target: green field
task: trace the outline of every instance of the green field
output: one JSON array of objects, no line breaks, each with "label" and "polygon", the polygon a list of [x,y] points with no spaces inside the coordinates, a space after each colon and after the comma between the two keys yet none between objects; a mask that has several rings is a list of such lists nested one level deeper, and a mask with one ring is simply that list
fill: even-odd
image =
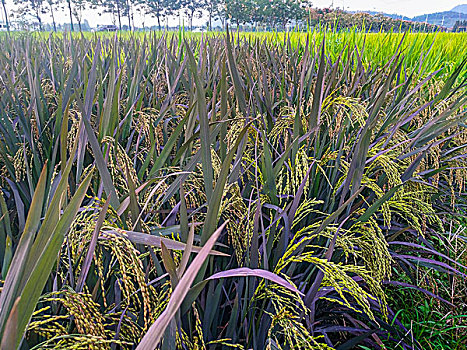
[{"label": "green field", "polygon": [[467,44],[467,33],[431,33],[427,34],[421,33],[364,33],[353,31],[336,32],[330,31],[325,32],[316,30],[308,33],[259,33],[242,34],[247,37],[265,39],[284,42],[290,40],[293,45],[300,44],[302,48],[306,43],[307,39],[316,46],[326,37],[327,47],[327,53],[334,61],[343,52],[352,51],[356,46],[362,53],[363,61],[368,64],[379,65],[386,62],[396,51],[400,45],[402,54],[406,57],[404,63],[408,66],[418,66],[421,58],[425,58],[422,68],[427,71],[433,71],[446,64],[452,67],[466,56]]},{"label": "green field", "polygon": [[165,33],[74,34],[22,33],[0,35],[0,256],[2,287],[0,298],[1,349],[420,349],[464,349],[467,345],[467,330],[465,210],[466,204],[467,34],[411,34],[314,31],[307,33],[208,33],[203,35],[180,31]]},{"label": "green field", "polygon": [[[387,62],[400,46],[401,54],[405,56],[404,64],[409,67],[414,67],[418,69],[422,60],[422,72],[428,74],[445,67],[452,69],[466,56],[467,48],[467,33],[374,33],[364,33],[350,30],[346,31],[329,31],[314,30],[307,33],[299,32],[272,32],[262,33],[248,32],[232,33],[234,42],[240,37],[252,42],[257,41],[265,41],[272,43],[290,45],[301,50],[305,47],[307,40],[315,47],[319,45],[325,36],[327,45],[327,54],[335,61],[342,52],[347,53],[357,48],[361,53],[364,64],[380,65]],[[180,43],[181,37],[185,38],[218,37],[223,35],[218,32],[194,33],[187,31],[174,32],[118,32],[118,37],[122,40],[139,39],[153,37],[160,38],[163,34],[168,38],[176,37]],[[89,40],[95,39],[97,37],[110,39],[114,37],[116,33],[76,33],[72,34],[78,39],[82,36]],[[40,33],[34,35],[46,39],[50,35],[63,36],[63,34]]]}]

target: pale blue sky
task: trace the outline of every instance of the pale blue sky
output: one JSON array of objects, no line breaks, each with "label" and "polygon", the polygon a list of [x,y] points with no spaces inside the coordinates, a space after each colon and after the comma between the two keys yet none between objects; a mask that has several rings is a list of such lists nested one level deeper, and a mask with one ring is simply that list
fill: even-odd
[{"label": "pale blue sky", "polygon": [[333,2],[335,7],[344,8],[351,10],[367,10],[380,11],[388,13],[395,13],[405,15],[411,17],[423,14],[450,10],[457,5],[467,3],[467,0],[333,0],[312,0],[313,4],[319,7],[329,6]]},{"label": "pale blue sky", "polygon": [[[423,14],[450,10],[455,6],[460,4],[467,3],[467,0],[312,0],[313,5],[317,7],[330,7],[332,4],[337,7],[352,11],[359,10],[368,10],[402,14],[410,17]],[[91,26],[95,27],[98,24],[112,24],[112,17],[109,15],[98,16],[97,11],[88,11],[83,14],[83,18],[87,19]],[[156,20],[149,17],[143,18],[139,16],[135,11],[135,21],[136,25],[140,26],[144,20],[146,26],[156,25]],[[56,21],[62,23],[69,21],[66,13],[55,13]],[[192,22],[196,25],[204,24],[206,19],[196,19]],[[178,23],[178,19],[171,19],[168,24],[174,24]],[[13,0],[7,0],[7,5],[11,10]],[[47,15],[44,15],[44,22],[51,22]],[[0,16],[0,20],[3,20],[3,12],[1,11]],[[124,20],[125,25],[128,21]]]}]

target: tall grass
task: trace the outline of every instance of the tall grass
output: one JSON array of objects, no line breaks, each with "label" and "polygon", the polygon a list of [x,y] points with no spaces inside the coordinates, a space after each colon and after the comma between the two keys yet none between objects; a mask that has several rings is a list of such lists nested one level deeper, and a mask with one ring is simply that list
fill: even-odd
[{"label": "tall grass", "polygon": [[[364,46],[357,34],[336,35],[315,33],[303,42],[291,36],[267,41],[261,36],[214,35],[201,38],[179,35],[73,36],[17,36],[0,40],[0,149],[1,183],[0,259],[5,280],[0,298],[0,330],[4,349],[26,345],[32,348],[159,348],[349,349],[361,344],[374,349],[392,343],[407,349],[421,346],[388,305],[387,288],[410,288],[447,305],[455,305],[429,289],[416,277],[425,270],[465,277],[465,267],[438,248],[449,239],[443,232],[464,211],[467,98],[464,80],[466,60],[454,57],[459,47],[443,48],[435,41],[427,55],[420,41],[394,36],[368,36]],[[453,56],[442,56],[449,49]]]}]

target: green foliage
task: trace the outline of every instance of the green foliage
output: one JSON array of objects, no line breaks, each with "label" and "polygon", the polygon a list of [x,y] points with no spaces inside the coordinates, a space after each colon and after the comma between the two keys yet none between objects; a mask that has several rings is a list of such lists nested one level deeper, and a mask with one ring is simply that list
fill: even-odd
[{"label": "green foliage", "polygon": [[467,20],[462,20],[464,21],[456,21],[453,28],[453,32],[466,32],[467,30]]},{"label": "green foliage", "polygon": [[383,14],[371,14],[363,12],[352,13],[337,9],[323,8],[325,9],[311,9],[308,14],[308,24],[311,26],[329,27],[335,30],[358,30],[378,32],[404,32],[408,31],[419,32],[435,32],[441,29],[439,26],[420,21],[415,22],[405,19],[395,19]]},{"label": "green foliage", "polygon": [[261,25],[266,25],[271,28],[275,28],[279,25],[282,29],[291,22],[297,23],[303,21],[306,17],[306,11],[309,5],[306,1],[298,0],[277,0],[273,1],[265,0],[225,0],[225,13],[226,17],[232,23],[237,25],[237,28],[240,24]]},{"label": "green foliage", "polygon": [[[202,39],[180,35],[84,36],[25,36],[1,37],[0,134],[1,201],[0,260],[6,279],[1,293],[0,328],[6,344],[26,343],[31,348],[102,348],[109,347],[155,349],[229,347],[263,349],[345,349],[357,346],[382,347],[384,343],[420,348],[406,322],[400,322],[393,310],[387,289],[415,288],[446,303],[443,297],[430,292],[417,276],[426,272],[463,279],[465,271],[459,256],[452,257],[452,242],[443,233],[447,221],[464,210],[466,121],[465,60],[449,56],[426,62],[448,49],[453,55],[459,47],[443,48],[436,41],[431,52],[424,51],[428,36],[362,36],[350,32],[341,37],[348,43],[332,45],[340,34],[313,32],[274,38],[253,36],[209,36]],[[431,74],[437,68],[445,68],[445,73]]]},{"label": "green foliage", "polygon": [[175,12],[181,8],[181,2],[172,0],[162,0],[164,1],[156,0],[136,0],[136,4],[140,5],[141,9],[144,13],[156,18],[159,30],[161,30],[162,26],[161,24],[167,16],[173,15]]}]

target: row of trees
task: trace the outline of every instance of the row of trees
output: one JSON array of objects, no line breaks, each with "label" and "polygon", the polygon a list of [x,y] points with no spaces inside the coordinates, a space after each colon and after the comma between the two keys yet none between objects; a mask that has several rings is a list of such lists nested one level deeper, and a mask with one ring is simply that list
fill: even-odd
[{"label": "row of trees", "polygon": [[285,27],[288,23],[301,21],[306,19],[307,12],[311,7],[311,3],[306,0],[226,0],[225,6],[226,16],[224,16],[237,25],[248,23],[253,25],[264,24],[273,27],[280,26]]},{"label": "row of trees", "polygon": [[[175,16],[187,16],[189,22],[188,26],[192,27],[193,19],[206,16],[208,28],[212,28],[213,21],[219,19],[224,25],[227,20],[237,25],[246,24],[267,24],[274,27],[278,25],[285,26],[290,22],[302,20],[306,18],[307,9],[312,6],[307,0],[13,0],[16,6],[13,16],[19,17],[32,16],[37,24],[39,31],[44,29],[43,16],[49,14],[52,21],[53,29],[57,30],[55,13],[67,11],[72,29],[82,29],[83,17],[84,10],[89,9],[96,10],[100,14],[111,13],[116,23],[121,30],[126,20],[130,29],[134,27],[134,14],[138,13],[143,18],[148,16],[154,19],[160,29],[167,18]],[[8,27],[8,13],[5,0],[1,0]]]},{"label": "row of trees", "polygon": [[[427,32],[438,30],[438,26],[429,24],[395,19],[379,14],[372,15],[367,13],[351,13],[336,9],[313,9],[309,0],[14,0],[16,7],[15,15],[32,16],[37,24],[39,30],[44,30],[42,16],[48,13],[52,21],[52,29],[56,31],[58,27],[55,20],[55,12],[68,12],[71,30],[85,30],[90,28],[83,28],[83,14],[86,9],[96,10],[100,14],[111,14],[120,29],[134,29],[134,14],[138,13],[140,18],[151,17],[160,30],[168,17],[188,17],[188,27],[193,28],[193,19],[205,16],[208,28],[212,29],[213,20],[221,20],[224,28],[226,20],[237,26],[246,24],[250,27],[263,26],[267,29],[280,27],[284,28],[290,23],[306,23],[313,27],[319,25],[338,30],[349,28],[358,28],[364,30],[388,30],[405,31],[409,30]],[[465,30],[465,23],[459,22],[457,31]],[[5,0],[1,0],[6,18],[7,16]]]},{"label": "row of trees", "polygon": [[456,21],[456,22],[453,28],[453,32],[466,32],[467,30],[467,20],[462,20],[464,21]]},{"label": "row of trees", "polygon": [[[64,12],[68,13],[71,29],[74,30],[78,28],[81,32],[83,21],[83,14],[85,9],[94,9],[99,11],[99,14],[112,13],[118,20],[118,24],[121,29],[124,18],[127,18],[129,27],[131,28],[133,19],[132,12],[132,0],[13,0],[16,9],[10,13],[13,17],[17,17],[19,22],[23,19],[29,16],[34,18],[39,30],[43,31],[44,25],[43,20],[43,16],[49,14],[52,21],[53,29],[57,31],[57,25],[55,15],[58,12]],[[5,0],[1,0],[7,21],[7,26],[10,26],[8,19]]]}]

